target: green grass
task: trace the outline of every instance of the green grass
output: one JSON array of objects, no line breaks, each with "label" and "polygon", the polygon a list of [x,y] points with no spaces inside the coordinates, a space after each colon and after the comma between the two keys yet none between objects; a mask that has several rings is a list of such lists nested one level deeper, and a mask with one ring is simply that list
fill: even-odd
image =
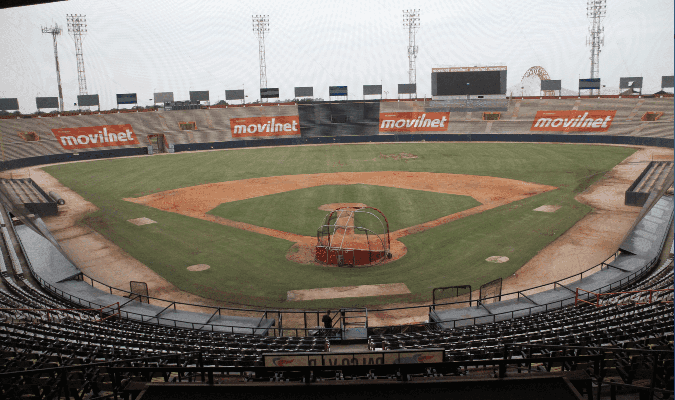
[{"label": "green grass", "polygon": [[[467,284],[474,287],[499,277],[508,277],[592,209],[573,200],[574,196],[603,177],[606,172],[636,150],[623,147],[551,144],[488,143],[403,143],[375,145],[350,145],[262,148],[95,161],[51,166],[43,169],[100,208],[82,220],[179,288],[204,297],[233,303],[300,308],[370,305],[430,300],[432,287]],[[124,197],[137,197],[157,192],[202,184],[259,177],[345,171],[421,171],[501,177],[554,186],[558,189],[452,222],[402,239],[409,252],[396,262],[364,269],[342,269],[298,264],[285,259],[285,254],[294,243],[124,201]],[[404,282],[412,293],[408,295],[297,302],[284,302],[287,290]],[[403,205],[386,214],[391,221],[404,220],[406,209]],[[414,153],[418,159],[398,160],[380,157],[380,154]],[[135,227],[126,220],[146,216],[159,223]],[[561,209],[553,213],[533,212],[534,208],[544,204],[561,205]],[[494,255],[508,256],[511,260],[502,264],[487,263],[484,258]],[[188,272],[187,265],[207,263],[213,268],[200,272]],[[255,206],[255,210],[264,217],[269,210]],[[314,212],[319,205],[313,203],[307,212]],[[372,205],[385,201],[373,198]]]},{"label": "green grass", "polygon": [[[303,235],[314,236],[329,212],[317,209],[322,205],[332,203],[362,203],[380,210],[388,218],[390,231],[401,229],[429,221],[480,205],[480,203],[471,197],[423,191],[359,184],[352,185],[327,185],[301,189],[222,204],[208,212],[214,215],[238,221]],[[373,225],[377,220],[367,218],[363,215],[363,226],[382,234],[382,229]]]}]

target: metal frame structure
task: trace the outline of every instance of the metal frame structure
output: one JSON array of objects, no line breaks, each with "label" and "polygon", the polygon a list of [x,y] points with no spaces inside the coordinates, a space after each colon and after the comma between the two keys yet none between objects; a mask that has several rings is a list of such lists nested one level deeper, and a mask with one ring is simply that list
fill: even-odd
[{"label": "metal frame structure", "polygon": [[[450,297],[446,297],[445,299],[457,297],[464,296],[468,294],[470,304],[472,300],[472,290],[471,285],[455,285],[457,286],[442,287],[432,288],[432,304],[435,305],[437,304],[437,294],[439,292],[441,293],[445,291],[454,291],[454,295]],[[460,290],[469,290],[465,293],[461,293],[460,295]],[[453,304],[451,303],[442,303],[445,304]],[[438,300],[440,300],[439,296]]]},{"label": "metal frame structure", "polygon": [[75,43],[76,56],[77,60],[79,95],[87,95],[87,88],[85,70],[83,58],[82,43],[82,36],[87,33],[86,15],[77,15],[73,14],[67,16],[68,33],[72,36]]},{"label": "metal frame structure", "polygon": [[[589,30],[590,37],[587,40],[587,45],[591,47],[591,52],[590,61],[591,59],[590,75],[591,79],[598,78],[599,76],[599,55],[604,44],[604,28],[602,25],[602,19],[606,14],[606,0],[587,0],[587,17],[591,19],[591,26]],[[591,89],[591,95],[593,95],[593,89]],[[599,94],[600,89],[598,89]]]},{"label": "metal frame structure", "polygon": [[[415,37],[416,31],[420,26],[420,9],[411,9],[409,10],[403,10],[403,27],[408,29],[409,39],[408,49],[409,67],[408,76],[409,74],[409,83],[412,84],[416,83],[416,59],[418,52],[418,47],[416,44]],[[418,96],[415,92],[415,98]]]},{"label": "metal frame structure", "polygon": [[[373,265],[382,261],[387,257],[391,259],[389,228],[388,220],[380,210],[372,207],[340,207],[327,214],[321,227],[317,230],[316,261],[325,264],[336,264],[340,266],[348,265],[355,266]],[[383,229],[379,233],[363,226],[351,225],[355,219],[355,213],[363,213],[373,216],[380,224]],[[345,239],[355,235],[357,231],[365,232],[366,239],[364,247],[349,246],[350,241]],[[358,254],[369,255],[369,263],[357,263]],[[331,262],[331,254],[335,254],[336,262]],[[325,261],[321,258],[325,252]],[[377,257],[374,261],[372,255]]]},{"label": "metal frame structure", "polygon": [[[533,66],[526,71],[521,80],[532,76],[536,76],[540,78],[540,80],[550,80],[550,77],[547,72],[543,67],[539,66]],[[543,93],[544,96],[554,96],[556,91],[551,90],[544,90]]]},{"label": "metal frame structure", "polygon": [[[265,47],[264,42],[265,32],[269,32],[269,15],[253,15],[252,18],[253,26],[253,30],[256,34],[258,39],[259,45],[260,76],[260,89],[267,88],[266,64],[265,57]],[[267,101],[261,98],[261,102]]]},{"label": "metal frame structure", "polygon": [[59,112],[64,112],[64,105],[61,82],[59,62],[58,59],[57,40],[56,36],[61,34],[62,30],[56,23],[53,27],[42,27],[42,33],[47,33],[52,35],[56,69],[57,80],[59,96]]}]

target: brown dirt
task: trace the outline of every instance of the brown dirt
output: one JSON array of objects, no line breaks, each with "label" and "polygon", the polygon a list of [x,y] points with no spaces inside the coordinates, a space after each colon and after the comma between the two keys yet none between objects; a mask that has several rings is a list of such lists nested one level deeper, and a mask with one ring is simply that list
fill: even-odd
[{"label": "brown dirt", "polygon": [[[507,293],[550,282],[582,271],[602,261],[615,251],[640,210],[623,205],[625,190],[652,159],[672,159],[672,149],[638,147],[638,151],[613,169],[600,181],[575,198],[579,201],[596,209],[559,238],[544,249],[504,282],[503,292]],[[2,177],[31,177],[47,191],[56,190],[66,201],[66,205],[59,207],[59,216],[45,218],[45,222],[67,253],[84,273],[112,286],[127,289],[131,280],[147,282],[151,296],[179,302],[220,306],[227,306],[225,303],[212,301],[180,290],[146,266],[134,259],[116,245],[87,226],[77,224],[78,220],[97,209],[96,207],[37,167],[4,172]],[[412,304],[408,303],[390,304],[389,308],[420,306],[401,310],[372,310],[369,314],[369,326],[380,326],[423,322],[428,318],[428,302]],[[284,326],[302,325],[302,314],[284,315]],[[180,310],[203,311],[197,306],[179,306]],[[247,312],[227,311],[231,315],[254,315]],[[227,224],[241,224],[226,219]]]},{"label": "brown dirt", "polygon": [[[351,172],[293,175],[249,179],[201,185],[161,192],[137,198],[128,198],[124,200],[172,212],[270,236],[296,242],[287,254],[286,259],[304,264],[315,264],[315,253],[316,237],[305,236],[231,220],[206,213],[223,203],[329,184],[342,185],[357,183],[471,196],[482,204],[476,207],[390,233],[392,259],[384,259],[381,263],[393,262],[404,256],[408,250],[398,239],[405,236],[423,231],[467,216],[475,214],[537,194],[555,189],[555,187],[502,178],[438,173],[384,171],[382,172]],[[349,237],[349,227],[336,233]],[[345,222],[349,220],[347,211],[342,218]],[[334,203],[325,206],[333,207],[342,203]],[[358,243],[352,243],[354,248],[358,248]]]},{"label": "brown dirt", "polygon": [[379,296],[386,295],[409,294],[410,292],[405,283],[397,283],[393,284],[365,285],[340,287],[320,288],[301,290],[294,290],[288,291],[287,297],[289,301],[301,301],[323,299],[345,298],[352,297]]},{"label": "brown dirt", "polygon": [[353,209],[366,207],[368,206],[362,203],[331,203],[329,204],[325,204],[318,207],[319,210],[326,211],[328,212],[333,211],[339,208],[348,208]]}]

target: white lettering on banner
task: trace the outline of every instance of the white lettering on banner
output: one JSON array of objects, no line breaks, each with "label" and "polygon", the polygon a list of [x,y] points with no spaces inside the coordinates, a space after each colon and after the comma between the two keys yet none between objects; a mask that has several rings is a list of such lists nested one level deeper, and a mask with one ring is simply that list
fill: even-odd
[{"label": "white lettering on banner", "polygon": [[617,111],[598,110],[580,111],[569,110],[567,111],[538,111],[532,125],[531,130],[536,131],[607,131]]},{"label": "white lettering on banner", "polygon": [[230,120],[230,123],[233,137],[262,136],[274,136],[295,135],[299,135],[299,121],[298,116],[279,116],[277,117],[263,117],[241,118],[234,118]]},{"label": "white lettering on banner", "polygon": [[136,140],[133,137],[133,133],[128,130],[125,132],[121,132],[117,134],[113,133],[108,133],[104,127],[102,134],[93,134],[73,136],[61,136],[60,140],[63,146],[71,146],[79,144],[81,145],[94,144],[108,143],[120,141],[123,142]]},{"label": "white lettering on banner", "polygon": [[403,112],[399,113],[380,113],[380,125],[379,132],[395,131],[404,132],[427,131],[443,131],[447,129],[449,120],[449,113],[437,112],[424,113],[418,112]]}]

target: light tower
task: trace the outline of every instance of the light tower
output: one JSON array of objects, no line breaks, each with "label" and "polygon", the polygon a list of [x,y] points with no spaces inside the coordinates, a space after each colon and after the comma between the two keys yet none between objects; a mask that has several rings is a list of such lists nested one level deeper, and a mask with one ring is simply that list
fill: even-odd
[{"label": "light tower", "polygon": [[416,31],[420,26],[420,9],[413,9],[411,10],[403,10],[403,26],[408,29],[409,35],[408,55],[409,61],[409,83],[412,84],[416,83],[416,59],[418,51],[418,47],[415,42],[415,35]]},{"label": "light tower", "polygon": [[86,34],[87,30],[86,20],[86,16],[82,15],[67,15],[67,19],[68,31],[74,39],[76,52],[79,89],[79,95],[87,95],[87,89],[85,72],[82,47],[82,36]]},{"label": "light tower", "polygon": [[[266,66],[265,59],[265,49],[264,42],[265,32],[269,32],[269,15],[253,15],[252,18],[253,26],[253,30],[257,35],[259,43],[259,50],[260,72],[260,88],[267,88]],[[263,101],[262,97],[260,101]]]},{"label": "light tower", "polygon": [[[604,28],[602,25],[602,19],[606,14],[606,0],[587,0],[587,17],[591,19],[591,26],[589,30],[590,37],[587,40],[587,45],[591,45],[591,79],[598,78],[599,76],[599,55],[604,44]],[[593,94],[593,90],[591,90],[591,94]]]},{"label": "light tower", "polygon": [[64,111],[64,105],[62,91],[59,63],[58,59],[57,40],[56,36],[61,34],[62,29],[55,23],[54,27],[42,27],[42,33],[47,33],[53,35],[53,43],[55,59],[56,71],[58,87],[59,99],[59,111],[62,112]]}]

